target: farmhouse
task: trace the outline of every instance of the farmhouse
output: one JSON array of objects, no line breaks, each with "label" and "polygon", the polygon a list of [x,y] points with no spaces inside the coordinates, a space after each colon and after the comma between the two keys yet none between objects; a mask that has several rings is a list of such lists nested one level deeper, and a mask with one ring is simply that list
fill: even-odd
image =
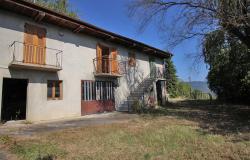
[{"label": "farmhouse", "polygon": [[164,104],[166,101],[166,80],[164,77],[164,59],[171,57],[170,53],[161,50],[131,39],[102,29],[82,21],[75,19],[54,11],[23,0],[0,0],[0,105],[1,121],[18,120],[23,120],[36,121],[83,116],[89,114],[115,111],[130,111],[133,105],[144,105],[150,107]]}]

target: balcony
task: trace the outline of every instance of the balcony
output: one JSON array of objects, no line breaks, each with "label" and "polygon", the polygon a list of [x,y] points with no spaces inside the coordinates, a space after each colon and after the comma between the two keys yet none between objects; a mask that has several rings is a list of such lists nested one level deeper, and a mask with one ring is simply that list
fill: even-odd
[{"label": "balcony", "polygon": [[126,61],[119,61],[115,59],[102,57],[103,58],[97,58],[93,59],[94,69],[94,75],[97,77],[111,77],[115,78],[122,77],[126,70],[126,65],[127,65]]},{"label": "balcony", "polygon": [[11,49],[12,59],[11,63],[9,65],[10,68],[23,69],[28,69],[44,71],[56,72],[62,70],[62,56],[63,52],[60,50],[55,49],[51,48],[43,47],[36,45],[21,43],[23,42],[14,41],[10,46]]},{"label": "balcony", "polygon": [[159,80],[166,80],[165,69],[166,68],[160,67],[153,67],[150,71],[150,76],[149,74],[150,78],[153,78]]}]

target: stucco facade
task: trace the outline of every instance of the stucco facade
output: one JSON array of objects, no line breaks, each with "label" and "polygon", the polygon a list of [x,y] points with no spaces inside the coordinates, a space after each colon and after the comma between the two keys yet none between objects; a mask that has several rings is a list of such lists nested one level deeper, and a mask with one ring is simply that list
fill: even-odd
[{"label": "stucco facade", "polygon": [[[29,121],[36,121],[56,119],[81,116],[81,80],[85,80],[108,79],[106,78],[98,78],[93,75],[94,70],[93,59],[96,58],[96,47],[98,43],[118,49],[118,60],[128,61],[128,53],[132,51],[136,53],[136,66],[128,70],[126,74],[123,75],[115,80],[118,85],[115,89],[115,106],[117,110],[123,105],[126,104],[126,99],[130,92],[130,89],[139,84],[150,72],[149,55],[138,51],[129,49],[123,46],[112,43],[82,34],[76,34],[69,30],[54,25],[42,23],[43,22],[37,23],[30,18],[23,16],[4,10],[0,10],[0,81],[0,103],[1,105],[2,94],[3,78],[9,78],[28,79],[26,114],[26,119]],[[12,50],[10,46],[14,41],[24,42],[24,27],[25,23],[33,24],[44,28],[47,30],[46,39],[46,46],[63,51],[62,58],[62,70],[56,72],[52,72],[24,69],[13,69],[8,67],[13,57]],[[63,100],[47,100],[47,80],[63,80]],[[163,59],[155,57],[155,62],[157,67],[163,67]]]}]

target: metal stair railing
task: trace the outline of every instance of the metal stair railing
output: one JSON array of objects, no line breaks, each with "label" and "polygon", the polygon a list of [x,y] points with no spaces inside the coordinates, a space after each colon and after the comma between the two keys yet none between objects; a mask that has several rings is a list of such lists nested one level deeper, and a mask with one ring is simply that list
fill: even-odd
[{"label": "metal stair railing", "polygon": [[144,97],[145,92],[149,92],[149,89],[151,89],[153,82],[159,78],[164,78],[164,70],[160,70],[162,69],[158,67],[153,67],[150,71],[150,73],[139,83],[137,87],[132,90],[127,98],[128,103],[128,111],[130,111],[131,107],[130,103],[133,102],[137,101],[142,97]]}]

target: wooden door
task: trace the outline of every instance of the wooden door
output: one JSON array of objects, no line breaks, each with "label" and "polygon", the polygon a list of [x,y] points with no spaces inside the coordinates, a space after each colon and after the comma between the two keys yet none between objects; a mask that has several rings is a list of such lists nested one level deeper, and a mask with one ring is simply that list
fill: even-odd
[{"label": "wooden door", "polygon": [[117,55],[118,53],[116,49],[112,49],[111,51],[112,65],[112,74],[118,74],[119,73],[118,66]]},{"label": "wooden door", "polygon": [[110,54],[110,49],[107,47],[102,46],[102,73],[110,73],[111,69],[111,65]]},{"label": "wooden door", "polygon": [[24,57],[23,59],[24,63],[40,64],[42,65],[46,64],[46,29],[42,28],[29,24],[25,24],[25,28],[24,43]]},{"label": "wooden door", "polygon": [[97,54],[96,58],[97,56],[96,62],[93,63],[96,63],[96,71],[97,73],[101,73],[102,71],[102,49],[100,45],[97,45]]}]

